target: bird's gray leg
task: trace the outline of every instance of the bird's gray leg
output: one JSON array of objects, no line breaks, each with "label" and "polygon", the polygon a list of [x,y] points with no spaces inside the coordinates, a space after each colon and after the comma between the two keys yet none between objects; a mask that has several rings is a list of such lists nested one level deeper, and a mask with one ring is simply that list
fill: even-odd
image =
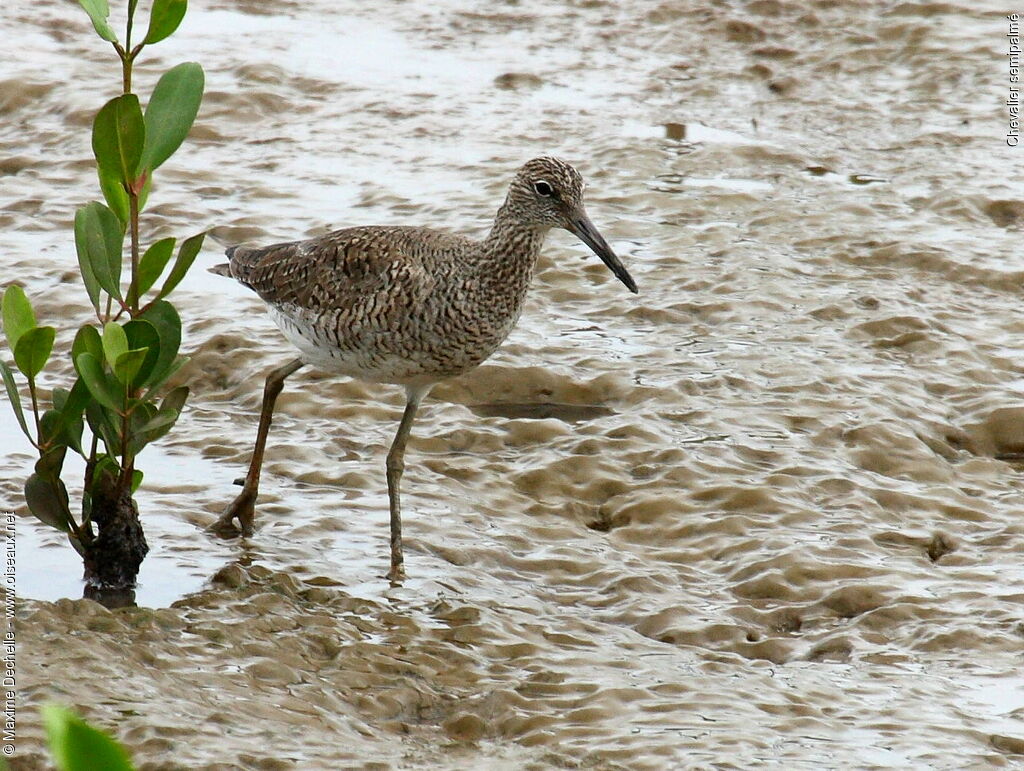
[{"label": "bird's gray leg", "polygon": [[[254,521],[254,506],[258,493],[258,489],[266,442],[273,415],[276,399],[283,389],[284,380],[304,365],[300,359],[296,359],[271,371],[266,378],[261,414],[253,453],[242,491],[225,510],[219,519],[211,526],[211,530],[225,536],[244,535],[251,535]],[[236,518],[239,524],[238,528],[233,524]]]},{"label": "bird's gray leg", "polygon": [[396,582],[404,576],[402,541],[402,530],[399,486],[404,469],[404,452],[419,405],[432,386],[407,386],[407,402],[401,422],[386,459],[386,471],[390,508],[390,530],[391,564],[388,576],[392,582]]}]

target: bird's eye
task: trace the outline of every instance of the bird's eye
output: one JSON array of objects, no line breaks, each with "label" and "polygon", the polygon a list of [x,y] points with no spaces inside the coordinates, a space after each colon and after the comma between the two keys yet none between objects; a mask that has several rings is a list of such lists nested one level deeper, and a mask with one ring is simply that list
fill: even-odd
[{"label": "bird's eye", "polygon": [[534,189],[540,196],[549,197],[553,194],[553,189],[548,182],[541,180],[534,183]]}]

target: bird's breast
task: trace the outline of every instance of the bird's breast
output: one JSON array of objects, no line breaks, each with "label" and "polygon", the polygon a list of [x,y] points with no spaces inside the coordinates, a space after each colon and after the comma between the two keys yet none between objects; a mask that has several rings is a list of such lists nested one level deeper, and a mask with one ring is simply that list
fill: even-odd
[{"label": "bird's breast", "polygon": [[470,302],[474,298],[463,295],[460,302],[442,297],[408,305],[397,312],[379,313],[355,313],[343,310],[319,311],[290,306],[269,305],[270,315],[285,337],[301,352],[303,360],[319,369],[335,372],[371,382],[406,383],[452,377],[473,369],[493,354],[512,330],[519,316],[521,303],[497,302],[490,298],[477,298],[483,302]]}]

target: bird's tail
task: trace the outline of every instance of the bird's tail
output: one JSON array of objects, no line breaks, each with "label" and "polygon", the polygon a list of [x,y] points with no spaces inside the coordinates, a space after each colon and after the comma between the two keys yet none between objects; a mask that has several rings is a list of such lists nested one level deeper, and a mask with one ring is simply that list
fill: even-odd
[{"label": "bird's tail", "polygon": [[236,245],[228,247],[225,251],[225,255],[229,258],[229,263],[224,263],[213,266],[209,268],[209,271],[215,274],[231,278],[235,277],[231,270],[230,261],[233,261],[234,253],[239,247]]}]

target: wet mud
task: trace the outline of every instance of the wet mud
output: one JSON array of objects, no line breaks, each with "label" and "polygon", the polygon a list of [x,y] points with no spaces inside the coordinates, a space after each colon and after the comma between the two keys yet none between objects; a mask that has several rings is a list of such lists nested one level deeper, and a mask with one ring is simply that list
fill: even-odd
[{"label": "wet mud", "polygon": [[[0,501],[18,514],[19,769],[46,768],[38,706],[62,700],[121,738],[144,769],[425,768],[1010,768],[1024,762],[1023,592],[1024,320],[1021,315],[1022,149],[1006,147],[1007,21],[994,3],[604,2],[469,4],[256,3],[193,2],[181,33],[153,50],[137,79],[144,93],[166,66],[193,58],[207,69],[207,96],[192,138],[156,180],[145,239],[209,229],[223,243],[283,241],[353,224],[426,224],[483,235],[513,171],[527,158],[551,152],[575,162],[588,182],[588,212],[638,281],[633,297],[569,234],[552,233],[521,323],[501,350],[476,372],[438,386],[423,406],[407,451],[404,483],[406,584],[389,588],[384,458],[404,403],[399,391],[302,371],[288,381],[270,437],[254,538],[227,543],[204,532],[231,498],[251,452],[264,374],[293,355],[253,295],[204,271],[221,259],[211,241],[177,298],[192,360],[179,376],[194,392],[177,429],[139,459],[147,479],[137,498],[150,547],[135,608],[111,611],[81,597],[77,555],[28,516],[19,489],[32,458],[12,419],[0,417]],[[0,78],[0,264],[3,280],[24,283],[42,320],[64,320],[58,347],[87,316],[69,229],[75,207],[96,196],[87,131],[94,111],[118,86],[117,74],[75,5],[18,2],[3,10],[11,42]]]}]

